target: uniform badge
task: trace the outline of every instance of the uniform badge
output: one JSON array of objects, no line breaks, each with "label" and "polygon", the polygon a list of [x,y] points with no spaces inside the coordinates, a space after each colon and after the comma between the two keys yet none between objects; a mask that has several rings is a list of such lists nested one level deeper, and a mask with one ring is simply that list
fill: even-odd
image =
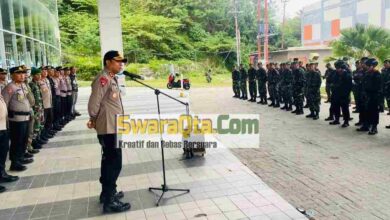
[{"label": "uniform badge", "polygon": [[102,87],[103,87],[108,84],[108,79],[105,77],[101,77],[99,80]]},{"label": "uniform badge", "polygon": [[118,93],[113,93],[112,97],[115,99],[116,99],[118,95],[116,94]]},{"label": "uniform badge", "polygon": [[24,96],[20,94],[19,93],[17,97],[18,101],[22,101],[24,98]]}]

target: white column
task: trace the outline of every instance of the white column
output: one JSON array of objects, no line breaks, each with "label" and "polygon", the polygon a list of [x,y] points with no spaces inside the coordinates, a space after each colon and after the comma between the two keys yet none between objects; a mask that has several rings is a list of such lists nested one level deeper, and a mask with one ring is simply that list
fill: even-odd
[{"label": "white column", "polygon": [[121,21],[120,12],[120,0],[98,0],[99,28],[100,34],[101,54],[102,58],[107,51],[112,50],[116,50],[123,54],[122,33]]}]

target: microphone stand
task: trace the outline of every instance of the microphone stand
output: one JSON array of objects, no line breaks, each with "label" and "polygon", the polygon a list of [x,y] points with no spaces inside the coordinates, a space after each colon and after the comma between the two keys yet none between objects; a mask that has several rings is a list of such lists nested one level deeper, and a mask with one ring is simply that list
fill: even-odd
[{"label": "microphone stand", "polygon": [[[160,137],[161,149],[162,159],[163,179],[163,184],[159,187],[149,187],[149,191],[155,190],[159,191],[163,191],[159,198],[155,206],[159,206],[159,204],[164,195],[165,192],[172,191],[178,191],[188,193],[190,192],[190,189],[180,189],[168,188],[166,180],[165,161],[164,151],[163,140],[161,132],[160,133]],[[161,121],[161,115],[160,108],[159,95],[161,94],[186,106],[186,114],[189,115],[189,104],[186,102],[184,102],[173,97],[163,92],[162,92],[158,89],[152,87],[140,81],[133,77],[129,77],[132,78],[130,79],[144,86],[153,90],[156,96],[158,112],[159,122]]]}]

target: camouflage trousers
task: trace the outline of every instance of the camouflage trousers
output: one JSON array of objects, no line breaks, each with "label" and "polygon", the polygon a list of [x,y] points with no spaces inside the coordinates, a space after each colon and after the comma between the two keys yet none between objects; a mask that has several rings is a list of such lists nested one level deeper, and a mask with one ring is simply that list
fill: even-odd
[{"label": "camouflage trousers", "polygon": [[247,89],[247,82],[245,81],[243,81],[240,83],[241,87],[241,92],[243,97],[247,97],[247,92],[248,94]]},{"label": "camouflage trousers", "polygon": [[293,98],[292,89],[290,85],[285,85],[281,87],[281,95],[283,98],[283,102],[284,100],[285,104],[292,104],[293,101],[292,100]]},{"label": "camouflage trousers", "polygon": [[240,82],[239,81],[235,81],[234,79],[233,84],[233,91],[236,96],[240,96]]},{"label": "camouflage trousers", "polygon": [[254,99],[256,99],[257,95],[257,90],[256,81],[249,81],[249,89],[250,97]]},{"label": "camouflage trousers", "polygon": [[303,91],[298,90],[294,90],[293,93],[293,97],[294,105],[298,108],[302,108],[303,106],[304,99],[304,95]]},{"label": "camouflage trousers", "polygon": [[320,112],[320,108],[321,100],[320,90],[313,91],[309,90],[307,90],[307,103],[309,108],[311,112]]}]

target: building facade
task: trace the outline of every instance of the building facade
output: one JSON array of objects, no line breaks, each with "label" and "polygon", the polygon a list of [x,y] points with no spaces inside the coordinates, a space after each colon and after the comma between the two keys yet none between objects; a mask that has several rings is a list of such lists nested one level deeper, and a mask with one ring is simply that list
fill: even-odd
[{"label": "building facade", "polygon": [[390,0],[323,0],[304,8],[301,19],[302,21],[302,46],[309,46],[328,45],[331,41],[340,37],[340,31],[343,29],[352,27],[358,24],[368,24],[382,27],[390,29]]},{"label": "building facade", "polygon": [[48,65],[59,65],[61,61],[60,33],[59,28],[57,5],[57,0],[0,0],[0,66],[3,68],[8,68],[19,65],[35,66]]}]

